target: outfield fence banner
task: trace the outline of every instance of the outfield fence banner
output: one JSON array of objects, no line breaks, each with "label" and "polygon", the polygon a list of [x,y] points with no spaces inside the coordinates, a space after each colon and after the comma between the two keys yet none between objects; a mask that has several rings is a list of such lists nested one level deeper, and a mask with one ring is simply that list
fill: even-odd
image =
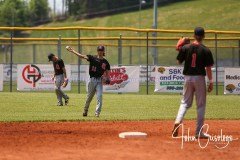
[{"label": "outfield fence banner", "polygon": [[0,91],[3,91],[3,79],[4,75],[3,77],[4,74],[3,69],[3,65],[0,64]]},{"label": "outfield fence banner", "polygon": [[[4,64],[3,67],[3,73],[4,71],[3,77],[3,81],[4,81],[7,82],[5,81],[10,81],[11,72],[11,68],[9,64]],[[17,66],[18,65],[14,64],[12,66],[12,80],[16,82],[17,80]]]},{"label": "outfield fence banner", "polygon": [[240,94],[240,68],[225,68],[224,85],[224,94]]},{"label": "outfield fence banner", "polygon": [[161,66],[159,67],[155,67],[155,88],[154,92],[168,92],[181,93],[183,90],[184,78],[183,71],[183,67],[165,67]]},{"label": "outfield fence banner", "polygon": [[[140,81],[141,83],[145,83],[147,80],[147,66],[143,65],[140,65]],[[151,82],[155,82],[155,66],[148,66],[148,81]]]},{"label": "outfield fence banner", "polygon": [[103,87],[103,91],[106,92],[139,92],[139,78],[140,68],[137,66],[124,66],[120,67],[112,67],[110,71],[110,77],[111,81],[109,85],[104,85]]},{"label": "outfield fence banner", "polygon": [[[80,81],[82,82],[86,82],[86,80],[88,77],[88,71],[89,65],[80,65]],[[72,82],[77,82],[78,80],[78,73],[79,75],[78,70],[78,65],[71,65],[71,78]]]},{"label": "outfield fence banner", "polygon": [[[26,64],[21,64],[17,66],[17,90],[22,91],[29,91],[48,90],[54,90],[54,81],[51,79],[54,73],[54,70],[52,65],[44,65]],[[68,78],[70,79],[71,77],[71,66],[69,65],[65,65],[66,70]],[[71,81],[69,81],[69,84],[62,90],[71,90]]]},{"label": "outfield fence banner", "polygon": [[[112,66],[110,72],[110,77],[111,81],[109,85],[103,85],[103,92],[119,93],[134,92],[139,92],[139,79],[140,67],[138,66],[123,66],[119,67],[115,66]],[[88,90],[89,77],[88,80],[86,83],[86,90]]]}]

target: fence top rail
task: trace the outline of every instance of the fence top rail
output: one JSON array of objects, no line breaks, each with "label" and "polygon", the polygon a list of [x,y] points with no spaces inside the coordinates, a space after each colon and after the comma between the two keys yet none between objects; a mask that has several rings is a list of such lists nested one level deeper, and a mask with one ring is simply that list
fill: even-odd
[{"label": "fence top rail", "polygon": [[[10,31],[17,30],[29,30],[46,31],[63,30],[90,30],[107,31],[127,31],[144,32],[154,32],[171,33],[193,33],[193,30],[175,30],[157,29],[141,29],[125,27],[85,27],[78,26],[74,27],[0,27],[0,30],[6,30]],[[240,31],[226,31],[210,30],[206,30],[206,33],[221,34],[240,34]]]},{"label": "fence top rail", "polygon": [[[40,42],[36,43],[23,43],[19,42],[21,43],[13,43],[14,46],[21,46],[38,45],[58,45],[58,43],[38,43]],[[146,47],[146,45],[140,44],[136,44],[132,43],[132,44],[127,43],[123,43],[122,46],[123,47]],[[176,48],[176,45],[155,45],[149,44],[149,47],[153,47],[168,48]],[[239,46],[227,45],[223,46],[225,45],[220,45],[216,47],[221,48],[239,48]],[[96,43],[82,43],[79,45],[84,46],[97,46],[100,44]],[[104,43],[104,46],[111,47],[109,46],[113,47],[117,47],[119,46],[118,44],[110,43]],[[78,43],[71,43],[70,45],[73,46],[78,46]],[[217,46],[209,45],[207,46],[210,48],[214,48]],[[3,45],[12,45],[9,43],[0,43]],[[64,42],[60,44],[65,45],[69,45],[69,44],[70,43],[66,43]]]},{"label": "fence top rail", "polygon": [[[90,41],[103,40],[120,40],[118,39],[125,40],[147,40],[147,39],[146,37],[112,37],[81,37],[80,39],[76,38],[61,38],[62,41],[71,41],[86,40]],[[19,38],[13,37],[13,40],[16,41],[57,41],[60,39],[58,38]],[[149,37],[148,40],[177,40],[180,38],[178,37]],[[240,37],[220,37],[216,40],[221,40],[221,41],[228,40],[240,40]],[[11,38],[1,37],[0,36],[0,40],[4,41],[9,40],[11,40]],[[205,40],[213,41],[217,38],[213,38],[212,37],[208,38],[205,38]],[[189,38],[192,40],[193,40],[193,38]]]}]

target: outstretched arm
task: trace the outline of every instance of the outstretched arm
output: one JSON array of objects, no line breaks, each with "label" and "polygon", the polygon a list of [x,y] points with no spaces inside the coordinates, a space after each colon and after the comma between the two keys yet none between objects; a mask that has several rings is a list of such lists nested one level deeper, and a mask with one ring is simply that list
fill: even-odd
[{"label": "outstretched arm", "polygon": [[70,52],[76,55],[82,59],[84,59],[88,60],[88,59],[87,55],[86,55],[79,53],[72,48],[73,47],[67,46],[66,45],[66,49]]}]

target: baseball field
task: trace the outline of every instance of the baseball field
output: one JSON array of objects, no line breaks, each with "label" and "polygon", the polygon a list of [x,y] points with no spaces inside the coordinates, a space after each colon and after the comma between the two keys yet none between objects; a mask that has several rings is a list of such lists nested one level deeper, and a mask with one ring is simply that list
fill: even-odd
[{"label": "baseball field", "polygon": [[[86,95],[69,93],[70,98],[70,102],[68,106],[56,107],[56,98],[54,93],[24,93],[16,92],[12,93],[2,92],[0,98],[0,130],[0,159],[96,159],[100,160],[105,159],[184,159],[214,159],[239,159],[240,155],[239,151],[240,143],[240,123],[239,96],[209,95],[205,123],[209,125],[208,133],[214,137],[219,136],[220,139],[193,141],[185,139],[189,131],[189,135],[194,135],[195,125],[196,109],[195,105],[188,111],[184,125],[183,131],[178,139],[171,138],[171,132],[175,116],[178,110],[181,95],[143,95],[121,94],[105,94],[103,98],[103,110],[101,115],[98,119],[94,116],[94,112],[96,101],[92,102],[88,117],[82,117],[82,111]],[[118,134],[127,131],[140,131],[148,134],[147,138],[133,139],[119,139]],[[232,136],[232,141],[224,141],[226,136]]]}]

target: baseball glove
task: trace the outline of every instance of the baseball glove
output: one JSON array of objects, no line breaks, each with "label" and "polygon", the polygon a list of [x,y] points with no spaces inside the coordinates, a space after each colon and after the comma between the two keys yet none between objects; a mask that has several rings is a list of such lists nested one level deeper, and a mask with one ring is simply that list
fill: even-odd
[{"label": "baseball glove", "polygon": [[108,84],[106,85],[110,84],[111,80],[110,82],[110,78],[103,76],[102,77],[102,83],[104,84]]},{"label": "baseball glove", "polygon": [[108,84],[106,85],[110,84],[110,79],[108,77],[105,82],[105,84]]},{"label": "baseball glove", "polygon": [[187,37],[183,37],[179,39],[176,46],[176,50],[179,51],[184,45],[189,44],[190,44],[190,39]]},{"label": "baseball glove", "polygon": [[68,79],[64,79],[66,80],[62,83],[62,87],[65,88],[68,84]]}]

